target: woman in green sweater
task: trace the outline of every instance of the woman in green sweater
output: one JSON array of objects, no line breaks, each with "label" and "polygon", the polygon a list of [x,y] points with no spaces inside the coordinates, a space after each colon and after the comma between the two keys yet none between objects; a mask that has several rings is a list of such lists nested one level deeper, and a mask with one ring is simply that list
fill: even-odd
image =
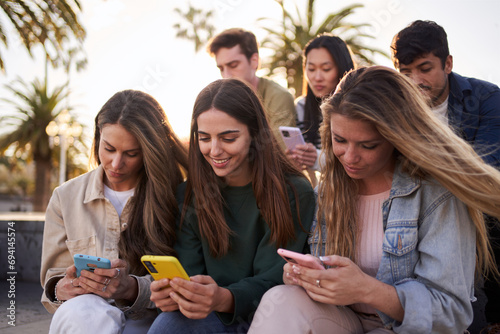
[{"label": "woman in green sweater", "polygon": [[151,299],[162,311],[148,333],[221,333],[246,332],[254,312],[263,294],[272,287],[282,283],[282,268],[285,262],[277,255],[276,248],[281,247],[300,252],[305,251],[308,232],[314,215],[315,201],[313,190],[306,178],[290,163],[278,145],[269,126],[261,103],[251,88],[241,81],[234,79],[224,79],[210,83],[198,96],[194,106],[190,138],[189,165],[189,179],[179,187],[178,200],[181,204],[181,213],[176,248],[180,261],[191,277],[190,282],[178,278],[153,282]]}]

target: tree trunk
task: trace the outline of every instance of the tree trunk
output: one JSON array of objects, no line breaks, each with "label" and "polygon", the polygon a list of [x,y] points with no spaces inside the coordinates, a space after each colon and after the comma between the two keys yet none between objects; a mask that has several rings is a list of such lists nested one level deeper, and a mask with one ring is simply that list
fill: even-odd
[{"label": "tree trunk", "polygon": [[50,159],[35,159],[35,190],[33,203],[34,211],[44,212],[48,204],[50,197],[50,179],[52,164]]},{"label": "tree trunk", "polygon": [[294,98],[296,98],[302,96],[303,92],[302,93],[303,87],[303,77],[302,64],[300,60],[294,62],[287,67],[287,74],[288,88],[292,88],[294,91]]},{"label": "tree trunk", "polygon": [[[294,98],[298,98],[298,97],[302,96],[303,92],[303,77],[301,73],[296,73],[293,79],[293,81],[291,85],[289,84],[294,90],[295,91],[295,95]],[[304,94],[306,93],[305,91]]]}]

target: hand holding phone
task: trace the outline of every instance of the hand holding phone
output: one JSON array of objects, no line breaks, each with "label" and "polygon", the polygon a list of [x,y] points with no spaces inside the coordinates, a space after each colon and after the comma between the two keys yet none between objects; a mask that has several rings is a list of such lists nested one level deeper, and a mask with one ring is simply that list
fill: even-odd
[{"label": "hand holding phone", "polygon": [[106,258],[89,255],[79,254],[74,254],[74,262],[76,269],[76,276],[80,278],[81,270],[87,270],[93,272],[95,268],[107,269],[111,269],[111,264],[110,260]]},{"label": "hand holding phone", "polygon": [[298,264],[302,266],[307,267],[312,269],[325,270],[324,266],[319,258],[314,257],[303,254],[285,249],[279,248],[277,251],[279,255],[285,259],[289,263],[294,264]]},{"label": "hand holding phone", "polygon": [[173,279],[175,277],[179,277],[187,280],[191,280],[190,279],[186,272],[176,257],[170,256],[161,256],[145,255],[141,257],[141,261],[148,271],[152,276],[155,280],[159,280],[163,278]]},{"label": "hand holding phone", "polygon": [[293,150],[297,144],[305,144],[305,142],[302,134],[300,129],[297,127],[292,127],[280,126],[279,129],[283,140],[285,144],[289,150]]}]

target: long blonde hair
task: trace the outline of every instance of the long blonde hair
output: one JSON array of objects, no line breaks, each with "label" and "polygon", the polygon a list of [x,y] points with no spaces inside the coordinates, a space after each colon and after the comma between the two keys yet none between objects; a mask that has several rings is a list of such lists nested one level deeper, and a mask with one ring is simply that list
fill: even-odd
[{"label": "long blonde hair", "polygon": [[322,104],[323,120],[321,131],[322,145],[326,160],[319,188],[319,204],[318,219],[325,219],[327,226],[327,254],[338,254],[355,260],[356,225],[358,220],[356,206],[358,187],[356,181],[350,178],[332,151],[331,120],[332,114],[339,114],[352,119],[367,121],[373,124],[382,136],[394,146],[403,170],[411,176],[420,178],[433,177],[458,198],[466,204],[476,229],[477,265],[478,272],[498,272],[488,239],[488,233],[482,212],[500,219],[500,172],[485,163],[469,144],[460,138],[433,114],[417,87],[406,77],[393,70],[380,66],[352,70],[339,84],[334,95]]}]

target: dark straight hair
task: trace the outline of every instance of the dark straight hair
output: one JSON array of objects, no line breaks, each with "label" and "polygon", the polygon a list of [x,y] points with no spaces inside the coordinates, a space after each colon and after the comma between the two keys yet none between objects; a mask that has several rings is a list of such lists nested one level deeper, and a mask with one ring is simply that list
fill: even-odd
[{"label": "dark straight hair", "polygon": [[417,58],[429,53],[433,54],[441,60],[442,66],[444,68],[446,60],[449,55],[449,50],[446,31],[434,21],[426,21],[418,20],[413,22],[394,36],[391,47],[392,58],[395,68],[399,68],[401,64],[407,65],[411,63]]},{"label": "dark straight hair", "polygon": [[306,89],[306,96],[304,112],[304,136],[306,141],[316,145],[320,140],[319,129],[321,121],[322,120],[320,106],[322,99],[315,96],[308,83],[305,77],[305,68],[307,60],[307,56],[311,50],[315,49],[324,48],[329,52],[337,67],[339,75],[336,82],[338,83],[345,74],[354,68],[354,64],[348,47],[344,41],[340,38],[331,34],[324,33],[309,41],[306,45],[303,52],[304,84],[303,90]]}]

